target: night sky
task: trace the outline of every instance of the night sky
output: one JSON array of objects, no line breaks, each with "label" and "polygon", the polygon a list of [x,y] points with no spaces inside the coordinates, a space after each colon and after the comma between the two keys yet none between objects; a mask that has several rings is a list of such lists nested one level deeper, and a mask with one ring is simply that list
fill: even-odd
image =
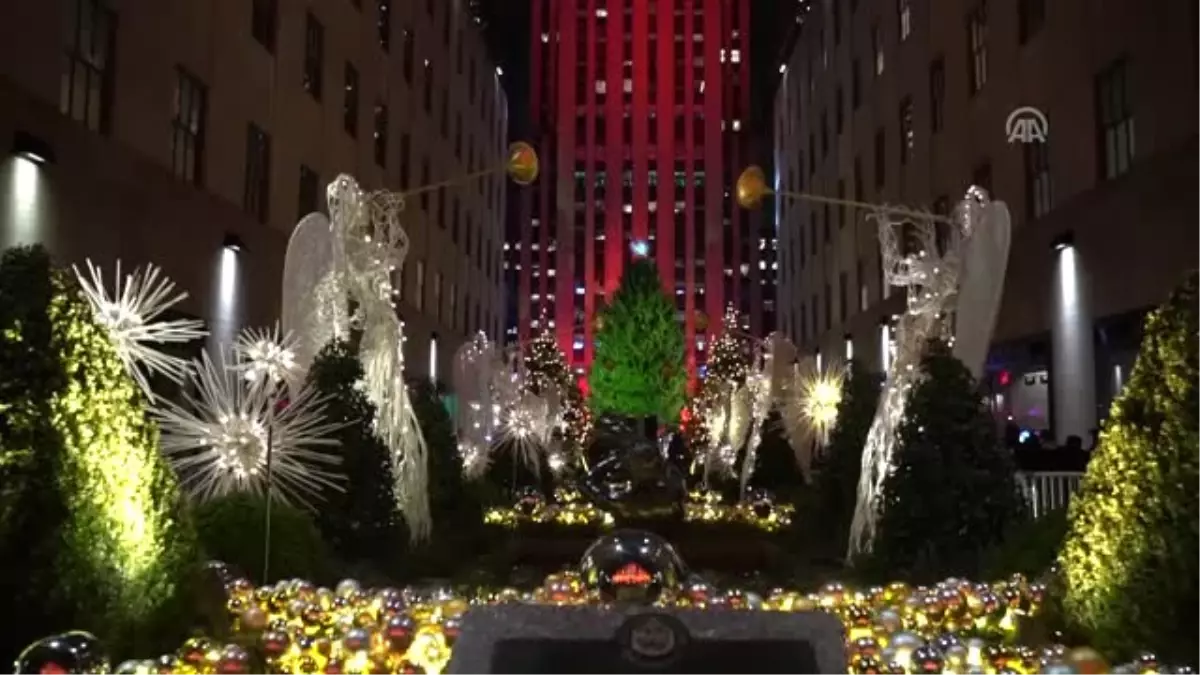
[{"label": "night sky", "polygon": [[[491,52],[504,69],[503,83],[508,94],[512,137],[518,138],[528,134],[528,102],[530,6],[532,0],[475,0],[485,24],[485,32]],[[799,0],[751,0],[752,30],[751,43],[753,79],[752,85],[753,109],[756,116],[750,122],[752,130],[763,132],[768,130],[771,97],[777,78],[777,69],[788,32],[793,25],[794,9]]]}]

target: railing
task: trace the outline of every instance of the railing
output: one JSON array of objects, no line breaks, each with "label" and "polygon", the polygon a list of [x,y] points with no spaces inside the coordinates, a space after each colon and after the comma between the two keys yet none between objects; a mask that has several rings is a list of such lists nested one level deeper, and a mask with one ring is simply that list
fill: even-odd
[{"label": "railing", "polygon": [[1071,497],[1079,488],[1084,474],[1080,472],[1021,472],[1016,475],[1028,501],[1032,515],[1036,519],[1050,512],[1066,507]]}]

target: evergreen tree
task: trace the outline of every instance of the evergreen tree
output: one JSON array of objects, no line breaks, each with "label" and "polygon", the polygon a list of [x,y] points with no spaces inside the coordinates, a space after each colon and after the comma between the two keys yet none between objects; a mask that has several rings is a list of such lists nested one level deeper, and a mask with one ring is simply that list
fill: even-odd
[{"label": "evergreen tree", "polygon": [[664,291],[655,265],[643,257],[633,261],[626,270],[619,287],[609,304],[600,311],[594,358],[590,378],[592,408],[598,414],[611,413],[633,417],[655,417],[670,424],[676,421],[683,404],[686,385],[683,337],[673,301]]},{"label": "evergreen tree", "polygon": [[327,400],[325,410],[326,421],[343,425],[333,437],[339,442],[342,459],[341,468],[347,479],[344,491],[328,489],[316,519],[324,536],[338,556],[349,562],[369,561],[379,565],[389,565],[403,551],[407,538],[394,496],[390,451],[379,439],[373,430],[376,408],[367,398],[360,384],[364,375],[357,352],[357,345],[344,340],[335,340],[324,347],[314,361],[309,374],[310,381]]},{"label": "evergreen tree", "polygon": [[539,395],[550,390],[558,396],[563,409],[563,434],[564,448],[570,456],[578,456],[592,439],[592,420],[578,384],[571,372],[565,356],[543,316],[542,326],[547,326],[528,345],[524,355],[524,365],[529,375],[532,392]]},{"label": "evergreen tree", "polygon": [[1059,557],[1065,588],[1064,609],[1068,619],[1088,634],[1095,645],[1117,659],[1131,656],[1134,649],[1150,648],[1168,663],[1196,664],[1200,627],[1197,604],[1200,550],[1200,500],[1196,494],[1200,474],[1200,414],[1197,296],[1197,278],[1194,273],[1166,304],[1147,318],[1140,350],[1131,377],[1114,404],[1080,489],[1070,504],[1068,534]]},{"label": "evergreen tree", "polygon": [[159,450],[157,428],[146,416],[146,399],[127,373],[106,330],[97,323],[72,273],[53,267],[47,253],[38,247],[7,250],[0,260],[0,447],[0,595],[20,615],[0,636],[0,655],[9,655],[37,637],[69,627],[104,633],[109,648],[119,652],[159,649],[177,622],[186,620],[188,580],[200,563],[195,531],[184,509],[174,476]]},{"label": "evergreen tree", "polygon": [[1010,455],[997,440],[993,421],[981,401],[970,373],[952,354],[946,343],[934,340],[921,363],[923,379],[911,392],[904,418],[898,430],[894,469],[884,481],[880,520],[869,565],[903,578],[924,581],[976,573],[984,554],[1001,539],[1008,526],[1025,515],[1025,500],[1015,481],[1015,465]]},{"label": "evergreen tree", "polygon": [[743,385],[749,373],[749,341],[739,333],[739,314],[731,303],[725,312],[720,333],[709,346],[704,376],[698,392],[689,402],[689,413],[691,418],[687,427],[689,446],[697,449],[706,447],[710,440],[706,423],[712,407],[718,403],[723,392],[728,392],[731,385]]},{"label": "evergreen tree", "polygon": [[814,460],[811,494],[807,509],[812,516],[807,520],[814,539],[830,546],[829,552],[839,555],[846,550],[848,535],[855,508],[864,447],[876,410],[880,393],[880,377],[862,368],[858,362],[852,362],[842,385],[842,395],[838,408],[836,425],[830,434],[828,444],[821,455]]}]

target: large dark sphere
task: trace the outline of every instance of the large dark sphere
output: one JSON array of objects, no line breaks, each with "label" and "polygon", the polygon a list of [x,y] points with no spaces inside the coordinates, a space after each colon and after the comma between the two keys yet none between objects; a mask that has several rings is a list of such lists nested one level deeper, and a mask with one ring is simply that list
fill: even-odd
[{"label": "large dark sphere", "polygon": [[89,633],[82,631],[73,631],[42,639],[30,645],[19,655],[14,664],[14,673],[22,674],[61,673],[65,674],[106,673],[111,672],[111,666],[98,639]]},{"label": "large dark sphere", "polygon": [[680,516],[686,496],[685,473],[673,463],[666,460],[656,446],[630,427],[614,421],[597,438],[591,453],[596,459],[579,487],[591,501],[625,519],[662,518]]},{"label": "large dark sphere", "polygon": [[672,545],[656,534],[637,530],[619,530],[596,540],[585,552],[580,564],[580,569],[585,585],[590,589],[598,591],[605,602],[626,602],[638,604],[652,604],[666,591],[677,591],[687,577],[686,566]]}]

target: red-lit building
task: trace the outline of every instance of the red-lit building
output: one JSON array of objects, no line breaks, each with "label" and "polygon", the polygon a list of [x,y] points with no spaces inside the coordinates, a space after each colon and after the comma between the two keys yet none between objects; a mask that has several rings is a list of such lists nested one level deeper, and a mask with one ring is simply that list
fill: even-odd
[{"label": "red-lit building", "polygon": [[703,363],[706,333],[717,330],[726,303],[733,301],[746,316],[744,330],[760,334],[764,323],[763,286],[769,281],[772,240],[760,232],[759,217],[738,209],[729,194],[740,167],[749,162],[750,0],[533,0],[531,14],[530,122],[544,171],[536,186],[521,193],[518,216],[510,221],[506,247],[506,265],[513,297],[508,339],[528,340],[544,311],[573,367],[586,368],[593,354],[593,314],[615,290],[635,248],[642,248],[657,263],[666,289],[673,294],[686,331],[689,366]]}]

